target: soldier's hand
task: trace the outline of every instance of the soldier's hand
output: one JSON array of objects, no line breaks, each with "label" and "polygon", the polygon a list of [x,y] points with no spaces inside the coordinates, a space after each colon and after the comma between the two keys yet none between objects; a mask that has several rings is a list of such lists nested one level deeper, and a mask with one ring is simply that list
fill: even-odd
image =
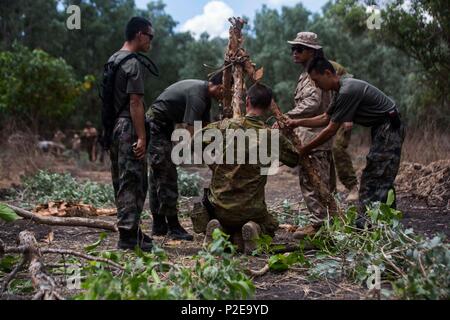
[{"label": "soldier's hand", "polygon": [[272,129],[280,129],[278,122],[276,122],[272,125]]},{"label": "soldier's hand", "polygon": [[353,122],[344,122],[343,125],[344,131],[347,131],[352,130],[353,126]]},{"label": "soldier's hand", "polygon": [[286,126],[292,128],[294,128],[298,126],[297,121],[293,119],[287,119],[286,122]]},{"label": "soldier's hand", "polygon": [[146,151],[146,139],[139,139],[139,137],[137,141],[133,146],[133,150],[137,159],[140,160],[144,159]]}]

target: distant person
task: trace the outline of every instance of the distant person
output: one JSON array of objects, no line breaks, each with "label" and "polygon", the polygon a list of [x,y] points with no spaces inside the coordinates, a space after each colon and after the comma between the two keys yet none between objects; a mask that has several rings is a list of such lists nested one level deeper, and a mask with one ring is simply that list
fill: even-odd
[{"label": "distant person", "polygon": [[150,207],[153,218],[153,225],[152,234],[156,236],[163,236],[167,234],[174,239],[192,241],[193,237],[179,224],[177,204],[178,199],[177,170],[171,159],[172,145],[171,136],[176,124],[187,124],[187,129],[193,133],[194,121],[202,121],[204,126],[211,121],[211,99],[221,100],[223,94],[222,73],[218,73],[208,81],[190,79],[175,83],[164,90],[152,105],[149,111],[150,125],[149,162],[150,166],[149,183]]},{"label": "distant person", "polygon": [[348,77],[344,78],[337,75],[333,65],[327,60],[323,58],[315,58],[308,67],[308,73],[317,86],[324,90],[334,90],[337,95],[330,107],[322,114],[315,117],[288,121],[290,127],[326,127],[307,144],[301,148],[301,156],[309,155],[313,149],[330,140],[336,133],[343,123],[350,122],[371,128],[372,143],[361,178],[359,192],[359,203],[358,210],[360,215],[357,221],[357,226],[362,229],[366,223],[365,212],[367,206],[376,201],[386,202],[389,190],[394,189],[394,182],[399,169],[402,146],[405,135],[405,130],[396,103],[376,87],[364,81]]},{"label": "distant person", "polygon": [[76,159],[78,159],[80,158],[81,144],[81,139],[79,135],[75,133],[71,141],[71,147],[73,152]]},{"label": "distant person", "polygon": [[57,143],[53,141],[49,141],[43,140],[45,141],[38,141],[37,146],[37,147],[41,152],[46,153],[50,153],[56,156],[62,154],[65,150],[66,149],[64,145]]},{"label": "distant person", "polygon": [[54,135],[52,139],[52,140],[55,144],[53,148],[54,152],[57,156],[60,156],[65,149],[65,147],[63,148],[60,147],[64,146],[64,140],[66,137],[66,136],[61,130],[57,130]]},{"label": "distant person", "polygon": [[87,121],[81,135],[82,141],[84,148],[84,150],[88,153],[89,159],[89,161],[94,162],[96,161],[96,153],[97,135],[97,131],[96,129],[90,121]]}]

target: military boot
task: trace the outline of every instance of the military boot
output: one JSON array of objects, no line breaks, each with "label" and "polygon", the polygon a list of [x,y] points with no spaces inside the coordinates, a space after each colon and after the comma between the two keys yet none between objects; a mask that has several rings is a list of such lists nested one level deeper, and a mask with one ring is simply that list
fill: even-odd
[{"label": "military boot", "polygon": [[118,248],[124,250],[133,250],[138,246],[142,251],[146,252],[150,252],[153,247],[152,239],[139,229],[130,231],[130,230],[119,229],[119,237]]},{"label": "military boot", "polygon": [[176,240],[180,240],[193,241],[193,236],[188,233],[180,224],[177,216],[173,216],[171,217],[167,217],[168,229],[168,236],[172,239]]},{"label": "military boot", "polygon": [[252,221],[251,221],[247,223],[242,227],[242,236],[244,247],[244,253],[249,255],[250,254],[255,250],[257,249],[257,243],[256,241],[259,237],[261,233],[261,229],[259,225],[256,223]]},{"label": "military boot", "polygon": [[215,229],[219,229],[219,230],[223,231],[223,228],[220,223],[217,219],[213,219],[209,221],[206,227],[204,242],[204,244],[210,243],[213,240],[212,235]]},{"label": "military boot", "polygon": [[155,236],[164,236],[167,234],[168,230],[168,226],[166,221],[166,217],[164,216],[153,214],[152,213],[153,218],[152,235]]},{"label": "military boot", "polygon": [[359,189],[357,185],[355,185],[350,191],[350,192],[346,199],[346,202],[350,203],[355,202],[357,202],[359,198]]},{"label": "military boot", "polygon": [[319,230],[320,226],[312,225],[308,225],[308,226],[300,228],[299,228],[294,232],[293,237],[295,239],[299,239],[297,240],[303,239],[308,236],[314,236],[317,232]]}]

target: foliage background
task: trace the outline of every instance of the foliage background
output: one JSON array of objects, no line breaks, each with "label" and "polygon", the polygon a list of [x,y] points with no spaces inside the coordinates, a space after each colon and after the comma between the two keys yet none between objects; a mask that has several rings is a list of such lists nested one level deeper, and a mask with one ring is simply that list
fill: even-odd
[{"label": "foliage background", "polygon": [[[19,1],[0,1],[0,125],[13,121],[25,124],[44,135],[56,129],[77,129],[88,119],[99,124],[99,101],[96,87],[104,62],[123,44],[125,23],[133,15],[149,17],[154,24],[156,35],[150,57],[158,64],[161,74],[159,78],[149,77],[145,99],[148,106],[169,84],[188,78],[205,78],[210,71],[202,64],[221,65],[227,39],[211,38],[205,33],[197,41],[188,33],[175,31],[177,23],[165,10],[165,5],[160,1],[151,2],[145,10],[137,9],[133,0],[17,0]],[[311,14],[300,2],[294,6],[275,10],[264,6],[258,11],[246,30],[246,47],[257,65],[265,68],[265,82],[273,87],[278,101],[285,111],[292,107],[293,91],[301,68],[291,63],[289,46],[286,41],[294,38],[297,32],[309,30],[318,33],[327,56],[345,66],[355,77],[369,81],[394,98],[410,126],[431,125],[444,130],[450,122],[448,113],[449,99],[449,34],[450,18],[448,2],[444,0],[414,0],[370,1],[341,0],[327,2],[321,14]],[[82,18],[82,30],[67,30],[65,23],[68,15],[64,12],[69,3],[81,6]],[[365,5],[380,4],[383,20],[380,30],[369,30],[366,26],[367,15]],[[34,67],[43,72],[39,77],[33,77]]]}]

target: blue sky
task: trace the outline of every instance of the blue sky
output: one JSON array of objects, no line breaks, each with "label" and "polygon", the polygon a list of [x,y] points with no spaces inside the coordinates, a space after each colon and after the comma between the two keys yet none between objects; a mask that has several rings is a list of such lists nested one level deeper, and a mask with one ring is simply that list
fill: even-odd
[{"label": "blue sky", "polygon": [[[211,36],[222,36],[227,34],[228,26],[227,18],[232,15],[235,16],[245,16],[252,18],[257,10],[258,10],[265,4],[272,8],[280,9],[283,5],[290,6],[300,2],[309,10],[313,12],[320,12],[321,8],[328,0],[306,0],[302,1],[292,0],[195,0],[191,1],[181,0],[162,0],[166,5],[166,12],[170,14],[179,24],[176,30],[189,31],[195,35],[200,35],[203,31],[207,31]],[[141,8],[145,8],[149,0],[135,0],[137,7]]]}]

